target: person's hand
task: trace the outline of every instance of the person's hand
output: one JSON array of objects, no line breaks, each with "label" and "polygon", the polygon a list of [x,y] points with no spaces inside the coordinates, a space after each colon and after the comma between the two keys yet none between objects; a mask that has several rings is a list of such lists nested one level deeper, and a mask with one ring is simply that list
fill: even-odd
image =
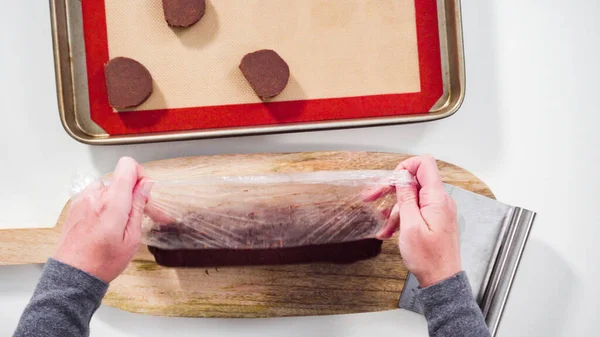
[{"label": "person's hand", "polygon": [[411,157],[398,165],[397,170],[407,170],[417,178],[418,185],[383,187],[370,192],[366,198],[368,200],[375,200],[388,193],[395,191],[397,196],[397,203],[392,210],[384,227],[378,234],[378,238],[383,239],[390,238],[399,228],[399,248],[404,261],[407,267],[417,278],[421,287],[427,287],[452,276],[461,271],[460,250],[456,205],[454,201],[445,191],[438,171],[435,159],[431,156]]},{"label": "person's hand", "polygon": [[143,179],[144,175],[143,168],[133,159],[125,157],[119,160],[112,177],[111,184],[107,187],[100,181],[94,182],[72,200],[71,204],[54,259],[84,271],[108,283],[115,279],[119,274],[123,272],[139,247],[141,235],[141,224],[144,208],[147,202],[151,187],[151,181]]}]

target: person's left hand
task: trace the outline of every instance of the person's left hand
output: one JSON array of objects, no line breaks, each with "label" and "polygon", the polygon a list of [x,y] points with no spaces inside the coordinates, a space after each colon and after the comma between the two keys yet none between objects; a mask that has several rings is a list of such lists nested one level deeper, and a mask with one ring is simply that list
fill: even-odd
[{"label": "person's left hand", "polygon": [[78,195],[72,201],[57,250],[53,258],[59,261],[84,271],[108,283],[114,279],[123,272],[137,251],[140,243],[141,233],[141,224],[144,208],[147,202],[151,187],[151,181],[143,179],[144,175],[143,168],[132,158],[124,157],[119,160],[112,177],[111,184],[107,187],[100,181],[94,182]]}]

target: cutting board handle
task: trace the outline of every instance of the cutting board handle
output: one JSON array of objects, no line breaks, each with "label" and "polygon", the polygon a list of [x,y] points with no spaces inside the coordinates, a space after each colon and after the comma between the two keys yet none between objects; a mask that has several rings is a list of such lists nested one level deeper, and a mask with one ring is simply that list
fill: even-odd
[{"label": "cutting board handle", "polygon": [[46,228],[10,229],[0,230],[0,265],[14,265],[40,263],[45,263],[48,258],[52,255],[56,247],[60,234],[60,229],[56,228]]},{"label": "cutting board handle", "polygon": [[0,266],[5,265],[39,264],[47,261],[48,257],[52,256],[57,246],[61,231],[61,225],[65,220],[68,208],[70,204],[68,201],[60,215],[56,226],[51,228],[35,228],[13,229],[4,229],[0,230]]}]

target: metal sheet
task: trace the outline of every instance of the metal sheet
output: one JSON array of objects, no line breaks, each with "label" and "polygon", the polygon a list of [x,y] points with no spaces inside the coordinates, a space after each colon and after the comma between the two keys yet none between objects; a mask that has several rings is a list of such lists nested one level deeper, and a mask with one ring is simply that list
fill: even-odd
[{"label": "metal sheet", "polygon": [[481,303],[484,316],[493,336],[495,336],[499,326],[502,316],[524,249],[536,215],[534,212],[516,206],[512,211],[504,237],[499,241],[500,249],[492,270],[490,280],[482,299]]},{"label": "metal sheet", "polygon": [[67,133],[80,142],[97,145],[108,145],[224,137],[290,132],[362,127],[430,121],[447,117],[455,113],[463,102],[465,81],[460,8],[460,0],[438,0],[438,15],[442,64],[444,93],[438,102],[433,106],[432,110],[423,114],[327,121],[218,129],[181,131],[144,134],[110,135],[91,120],[87,84],[86,62],[82,23],[81,4],[80,0],[50,0],[56,73],[57,91],[61,121]]},{"label": "metal sheet", "polygon": [[[481,308],[487,324],[493,337],[497,331],[524,248],[535,216],[534,212],[517,207],[506,205],[495,200],[478,195],[446,184],[447,190],[457,202],[459,213],[459,224],[461,231],[461,251],[463,266],[468,276],[475,297]],[[414,275],[410,274],[405,284],[398,307],[422,314],[424,310],[418,300],[418,294],[419,284]]]}]

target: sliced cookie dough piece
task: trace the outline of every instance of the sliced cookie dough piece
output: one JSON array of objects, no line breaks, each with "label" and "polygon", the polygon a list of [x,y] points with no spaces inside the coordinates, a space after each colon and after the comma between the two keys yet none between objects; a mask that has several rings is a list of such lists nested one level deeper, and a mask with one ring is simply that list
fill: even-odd
[{"label": "sliced cookie dough piece", "polygon": [[122,109],[134,107],[141,105],[151,94],[153,90],[153,81],[149,71],[143,65],[137,61],[126,57],[117,57],[110,60],[105,66],[105,71],[109,102],[112,107],[116,109]]},{"label": "sliced cookie dough piece", "polygon": [[200,20],[205,13],[206,7],[206,0],[162,0],[165,19],[170,27],[187,27],[191,26]]},{"label": "sliced cookie dough piece", "polygon": [[275,97],[283,91],[287,85],[290,75],[289,65],[273,50],[260,50],[255,52],[245,55],[242,60],[239,67],[251,86],[259,97],[263,100]]}]

